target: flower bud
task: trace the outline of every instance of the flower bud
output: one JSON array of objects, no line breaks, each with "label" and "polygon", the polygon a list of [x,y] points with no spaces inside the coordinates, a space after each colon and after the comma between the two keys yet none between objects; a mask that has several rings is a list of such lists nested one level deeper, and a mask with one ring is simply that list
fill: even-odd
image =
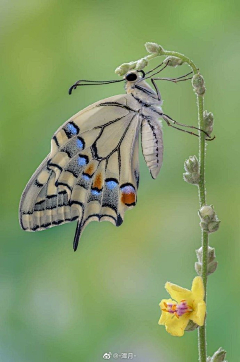
[{"label": "flower bud", "polygon": [[208,264],[207,273],[209,275],[215,272],[217,268],[218,264],[218,263],[217,261],[213,261]]},{"label": "flower bud", "polygon": [[206,89],[204,86],[196,89],[195,88],[195,93],[202,96],[203,95],[205,94],[206,90]]},{"label": "flower bud", "polygon": [[190,319],[185,329],[185,331],[193,331],[199,327],[199,325],[195,323],[191,320]]},{"label": "flower bud", "polygon": [[215,220],[217,221],[213,221],[208,224],[208,231],[209,233],[216,232],[219,228],[220,224],[220,220]]},{"label": "flower bud", "polygon": [[199,222],[201,223],[199,224],[202,229],[206,232],[208,232],[208,223],[203,222]]},{"label": "flower bud", "polygon": [[190,156],[184,163],[184,167],[186,171],[186,172],[190,173],[194,172],[198,172],[199,170],[199,165],[198,160],[196,156]]},{"label": "flower bud", "polygon": [[194,88],[200,88],[204,86],[204,78],[199,74],[194,74],[193,78],[192,79],[192,84]]},{"label": "flower bud", "polygon": [[210,206],[205,205],[205,206],[202,207],[199,211],[199,213],[198,211],[200,217],[203,222],[208,222],[214,219],[215,215],[215,212],[212,205]]},{"label": "flower bud", "polygon": [[136,65],[136,69],[138,70],[142,70],[144,68],[148,65],[148,63],[147,59],[143,58],[139,60],[138,60]]},{"label": "flower bud", "polygon": [[199,183],[200,175],[197,173],[184,173],[183,176],[184,181],[186,182],[194,185],[198,185]]},{"label": "flower bud", "polygon": [[[215,253],[215,249],[209,246],[208,247],[208,262],[212,262],[216,257]],[[201,246],[200,248],[196,250],[196,252],[197,258],[200,263],[202,263],[203,248]]]},{"label": "flower bud", "polygon": [[164,53],[164,49],[159,45],[157,43],[147,42],[145,45],[146,50],[150,53],[155,53],[159,55],[162,55]]},{"label": "flower bud", "polygon": [[213,362],[224,362],[225,360],[226,355],[226,351],[224,350],[220,347],[214,354],[211,359],[210,361]]},{"label": "flower bud", "polygon": [[190,156],[184,163],[184,168],[186,172],[186,173],[183,174],[183,180],[191,184],[198,185],[199,183],[200,178],[199,169],[199,165],[198,160],[196,156]]},{"label": "flower bud", "polygon": [[137,62],[138,61],[132,61],[128,63],[129,67],[129,70],[135,69]]},{"label": "flower bud", "polygon": [[210,135],[213,130],[213,124],[214,120],[213,113],[209,112],[206,111],[206,109],[203,113],[204,130]]},{"label": "flower bud", "polygon": [[220,222],[213,208],[213,205],[208,206],[207,204],[200,209],[198,213],[199,213],[200,221],[201,219],[200,225],[203,230],[209,233],[211,233],[217,231],[219,228]]},{"label": "flower bud", "polygon": [[198,262],[195,262],[195,269],[196,273],[200,276],[202,275],[202,264]]},{"label": "flower bud", "polygon": [[182,59],[174,56],[168,56],[163,62],[163,63],[169,65],[167,66],[176,67],[183,64],[185,62]]},{"label": "flower bud", "polygon": [[126,74],[130,69],[130,64],[128,63],[123,63],[122,65],[117,68],[116,67],[115,73],[119,75],[120,76],[122,76]]},{"label": "flower bud", "polygon": [[[207,274],[209,275],[215,272],[216,269],[218,264],[216,260],[215,251],[215,249],[209,246],[208,247],[208,253],[207,270]],[[195,262],[195,269],[198,275],[202,276],[202,258],[203,250],[201,246],[197,251],[196,249],[196,253],[198,261],[199,262]]]},{"label": "flower bud", "polygon": [[[208,247],[208,261],[209,263],[215,260],[216,256],[215,253],[215,249],[209,246]],[[201,248],[202,250],[202,247]]]},{"label": "flower bud", "polygon": [[201,95],[203,95],[205,93],[206,89],[204,85],[204,78],[199,74],[195,74],[192,79],[192,85],[196,94]]}]

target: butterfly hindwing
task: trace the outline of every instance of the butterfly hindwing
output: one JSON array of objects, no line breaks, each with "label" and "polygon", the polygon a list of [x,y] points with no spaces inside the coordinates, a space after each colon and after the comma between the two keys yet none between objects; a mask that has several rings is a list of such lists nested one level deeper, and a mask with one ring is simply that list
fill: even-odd
[{"label": "butterfly hindwing", "polygon": [[163,159],[163,148],[162,129],[160,121],[153,119],[143,119],[141,124],[142,148],[143,155],[152,177],[154,179],[156,178],[159,172],[162,165]]},{"label": "butterfly hindwing", "polygon": [[32,177],[24,190],[20,204],[20,222],[23,229],[30,231],[40,230],[74,220],[78,220],[74,244],[74,249],[76,250],[79,237],[85,226],[91,221],[109,221],[118,226],[122,223],[125,211],[136,204],[136,197],[139,177],[138,156],[138,139],[141,120],[136,108],[136,104],[130,95],[121,95],[112,97],[96,103],[78,113],[60,127],[53,137],[51,143],[51,152],[39,167]]}]

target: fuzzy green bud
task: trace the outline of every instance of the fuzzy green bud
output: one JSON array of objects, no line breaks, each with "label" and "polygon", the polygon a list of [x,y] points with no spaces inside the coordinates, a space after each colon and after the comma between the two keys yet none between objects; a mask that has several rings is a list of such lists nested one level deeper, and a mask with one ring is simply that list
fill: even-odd
[{"label": "fuzzy green bud", "polygon": [[190,173],[194,172],[198,172],[199,170],[199,163],[197,158],[194,154],[194,156],[190,156],[184,163],[184,167],[186,171],[186,172]]},{"label": "fuzzy green bud", "polygon": [[192,85],[196,94],[201,95],[203,95],[205,93],[206,89],[204,85],[204,78],[199,74],[195,74],[192,79]]},{"label": "fuzzy green bud", "polygon": [[210,361],[213,362],[225,362],[226,355],[226,351],[220,347],[214,354],[211,359]]},{"label": "fuzzy green bud", "polygon": [[[215,272],[216,269],[218,264],[216,260],[215,251],[215,249],[209,246],[208,246],[207,273],[209,275]],[[198,275],[202,276],[202,262],[203,250],[201,246],[197,251],[196,249],[196,253],[198,261],[198,262],[195,263],[195,269]]]},{"label": "fuzzy green bud", "polygon": [[185,62],[182,59],[174,56],[168,56],[163,62],[163,63],[169,65],[167,66],[176,67],[183,64]]},{"label": "fuzzy green bud", "polygon": [[136,67],[137,62],[136,61],[132,61],[128,63],[129,67],[129,70],[135,69]]},{"label": "fuzzy green bud", "polygon": [[195,88],[195,93],[202,96],[203,95],[205,94],[206,90],[206,89],[204,86],[196,89]]},{"label": "fuzzy green bud", "polygon": [[200,217],[202,221],[207,222],[208,222],[214,219],[215,215],[216,215],[212,205],[209,206],[207,205],[203,206],[199,211],[199,213],[198,211]]},{"label": "fuzzy green bud", "polygon": [[192,79],[192,84],[194,88],[199,88],[203,86],[204,86],[204,78],[199,74],[195,74]]},{"label": "fuzzy green bud", "polygon": [[115,73],[119,75],[120,76],[124,76],[131,68],[130,69],[130,64],[128,63],[123,63],[122,65],[117,68],[116,67]]},{"label": "fuzzy green bud", "polygon": [[199,184],[200,177],[199,170],[199,164],[198,160],[196,156],[190,156],[184,163],[184,168],[186,172],[186,173],[183,174],[183,177],[184,181],[185,181],[192,184],[197,185]]},{"label": "fuzzy green bud", "polygon": [[159,55],[163,55],[164,51],[164,49],[159,45],[157,43],[147,42],[145,45],[146,50],[150,53],[155,53]]},{"label": "fuzzy green bud", "polygon": [[208,274],[209,275],[215,272],[217,268],[218,264],[218,262],[216,261],[212,261],[212,262],[208,264],[207,272]]},{"label": "fuzzy green bud", "polygon": [[145,68],[148,64],[148,63],[147,59],[143,58],[139,60],[138,60],[136,65],[136,69],[139,70],[141,70]]},{"label": "fuzzy green bud", "polygon": [[208,232],[211,233],[216,232],[219,228],[220,224],[220,220],[216,220],[214,221],[213,221],[208,224]]},{"label": "fuzzy green bud", "polygon": [[200,177],[199,173],[184,173],[183,176],[184,181],[191,184],[196,185],[200,184],[199,183]]},{"label": "fuzzy green bud", "polygon": [[188,332],[196,330],[199,326],[199,325],[195,323],[191,320],[189,320],[188,324],[185,329],[186,332]]},{"label": "fuzzy green bud", "polygon": [[[218,262],[216,261],[212,261],[214,262],[208,263],[207,270],[207,275],[209,275],[215,272],[217,268],[218,264]],[[202,275],[202,264],[198,262],[195,262],[195,269],[196,273],[200,276]]]},{"label": "fuzzy green bud", "polygon": [[195,269],[196,273],[200,276],[202,275],[202,264],[198,262],[195,262]]},{"label": "fuzzy green bud", "polygon": [[214,120],[213,113],[209,112],[206,111],[206,109],[203,113],[204,130],[210,135],[213,130],[213,124]]},{"label": "fuzzy green bud", "polygon": [[209,233],[211,233],[216,231],[219,229],[220,221],[217,216],[213,208],[213,205],[208,206],[207,204],[200,209],[198,213],[199,213],[200,221],[201,219],[200,225],[203,230]]}]

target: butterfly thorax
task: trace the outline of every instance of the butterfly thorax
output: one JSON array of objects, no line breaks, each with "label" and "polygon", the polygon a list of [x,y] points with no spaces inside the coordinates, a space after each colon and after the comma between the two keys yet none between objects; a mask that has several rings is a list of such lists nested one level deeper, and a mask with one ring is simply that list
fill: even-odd
[{"label": "butterfly thorax", "polygon": [[157,94],[150,86],[146,81],[142,80],[138,80],[137,82],[126,82],[125,89],[127,94],[131,94],[134,98],[144,105],[148,106],[153,105],[161,106],[162,102],[163,101],[159,101]]}]

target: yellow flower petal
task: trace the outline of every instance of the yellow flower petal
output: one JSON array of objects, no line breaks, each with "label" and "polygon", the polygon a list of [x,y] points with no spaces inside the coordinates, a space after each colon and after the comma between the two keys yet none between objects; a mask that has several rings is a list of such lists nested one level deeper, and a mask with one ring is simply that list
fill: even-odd
[{"label": "yellow flower petal", "polygon": [[201,277],[199,276],[197,277],[195,277],[192,284],[192,290],[191,288],[193,295],[193,299],[196,304],[199,301],[204,299],[204,290],[203,281]]},{"label": "yellow flower petal", "polygon": [[162,313],[158,323],[160,325],[165,325],[166,320],[170,318],[172,318],[172,314],[169,313],[162,310],[163,309],[167,308],[166,307],[164,303],[171,303],[175,304],[175,302],[173,300],[169,299],[163,299],[160,303],[159,305],[162,311]]},{"label": "yellow flower petal", "polygon": [[184,335],[184,332],[189,320],[189,315],[186,314],[178,318],[175,316],[171,316],[171,318],[167,320],[165,324],[166,330],[169,333],[174,336],[179,336],[179,337]]},{"label": "yellow flower petal", "polygon": [[198,324],[199,326],[203,326],[205,318],[206,310],[206,305],[204,301],[202,299],[202,301],[195,305],[195,307],[193,311],[190,315],[190,318],[193,322]]},{"label": "yellow flower petal", "polygon": [[173,284],[169,282],[168,281],[165,285],[166,290],[167,290],[171,297],[171,298],[175,300],[179,303],[183,300],[186,300],[190,305],[192,302],[192,292],[189,290],[181,287],[175,284]]}]

